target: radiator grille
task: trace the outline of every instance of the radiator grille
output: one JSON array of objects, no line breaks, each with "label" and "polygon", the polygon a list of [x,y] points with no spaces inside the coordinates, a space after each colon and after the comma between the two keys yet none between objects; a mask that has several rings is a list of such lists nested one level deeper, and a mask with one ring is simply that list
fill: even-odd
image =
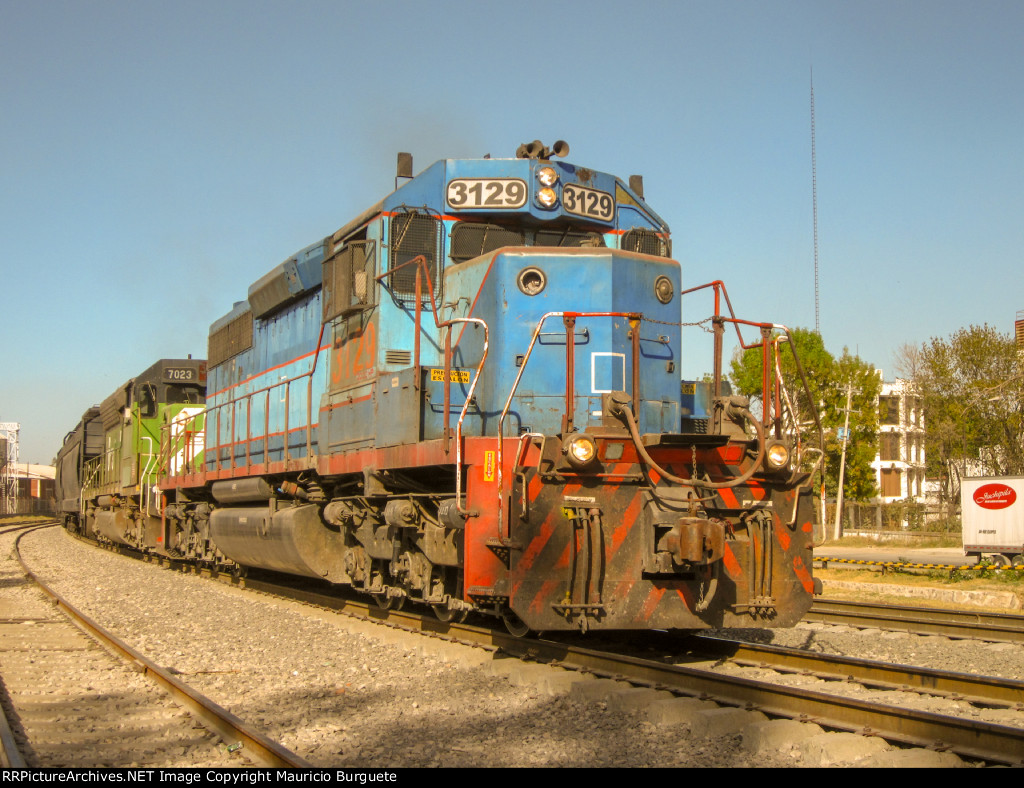
[{"label": "radiator grille", "polygon": [[606,247],[603,236],[598,233],[566,229],[562,230],[538,230],[533,243],[537,246],[562,247]]},{"label": "radiator grille", "polygon": [[214,367],[252,347],[253,337],[253,316],[251,311],[246,311],[230,322],[209,336],[208,352],[209,366]]},{"label": "radiator grille", "polygon": [[523,246],[525,242],[523,232],[510,229],[495,225],[462,222],[453,227],[451,238],[451,258],[453,262],[460,263],[495,250],[505,246]]},{"label": "radiator grille", "polygon": [[338,316],[367,308],[375,302],[374,280],[375,270],[375,243],[371,241],[352,241],[323,263],[323,291],[322,296],[324,322]]},{"label": "radiator grille", "polygon": [[641,228],[635,228],[624,234],[620,247],[624,250],[660,257],[667,257],[671,254],[668,245],[655,231]]},{"label": "radiator grille", "polygon": [[[395,271],[399,267],[421,255],[425,257],[427,262],[426,268],[436,297],[440,298],[438,272],[439,266],[441,234],[439,230],[441,224],[440,220],[425,214],[411,212],[396,215],[390,221],[390,261],[389,270],[394,271],[388,277],[388,287],[397,296],[414,296],[416,279],[417,266],[409,265]],[[422,282],[423,302],[429,302],[429,290],[426,282]]]}]

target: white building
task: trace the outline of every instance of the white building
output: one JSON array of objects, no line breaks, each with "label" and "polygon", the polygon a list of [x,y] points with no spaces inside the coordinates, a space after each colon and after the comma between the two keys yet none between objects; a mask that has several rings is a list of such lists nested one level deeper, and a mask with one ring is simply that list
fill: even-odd
[{"label": "white building", "polygon": [[880,494],[880,501],[887,503],[908,499],[923,503],[925,498],[925,430],[922,400],[911,387],[910,381],[897,379],[891,383],[883,382],[878,401],[879,427],[879,444],[876,457],[872,464]]}]

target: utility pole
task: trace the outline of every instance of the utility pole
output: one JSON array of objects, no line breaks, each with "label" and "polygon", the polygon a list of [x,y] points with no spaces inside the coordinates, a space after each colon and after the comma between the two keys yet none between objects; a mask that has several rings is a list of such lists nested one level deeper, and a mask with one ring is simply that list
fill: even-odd
[{"label": "utility pole", "polygon": [[847,443],[849,436],[849,419],[851,410],[852,392],[852,380],[849,380],[847,387],[846,406],[844,410],[845,414],[842,442],[841,464],[840,465],[836,512],[833,539],[839,539],[841,535],[841,522],[844,493],[845,461]]}]

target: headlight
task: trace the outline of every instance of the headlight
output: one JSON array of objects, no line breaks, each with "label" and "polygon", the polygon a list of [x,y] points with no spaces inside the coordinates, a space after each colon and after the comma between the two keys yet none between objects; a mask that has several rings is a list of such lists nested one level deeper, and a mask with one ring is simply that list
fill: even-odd
[{"label": "headlight", "polygon": [[552,208],[557,202],[557,195],[554,189],[546,187],[537,191],[536,196],[537,201],[543,208]]},{"label": "headlight", "polygon": [[536,174],[538,180],[544,187],[551,187],[558,181],[559,176],[556,170],[551,167],[543,167],[538,170]]},{"label": "headlight", "polygon": [[789,463],[790,457],[790,451],[788,446],[785,442],[779,441],[768,442],[766,446],[765,463],[770,470],[778,470],[783,468]]},{"label": "headlight", "polygon": [[563,446],[563,450],[566,455],[568,462],[577,469],[585,467],[595,460],[597,456],[597,446],[595,441],[591,437],[583,435],[577,435],[567,439]]}]

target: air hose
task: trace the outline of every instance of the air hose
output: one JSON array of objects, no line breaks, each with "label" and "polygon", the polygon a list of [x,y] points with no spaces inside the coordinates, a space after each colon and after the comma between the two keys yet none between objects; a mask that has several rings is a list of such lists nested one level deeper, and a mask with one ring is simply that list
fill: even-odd
[{"label": "air hose", "polygon": [[675,484],[700,487],[708,489],[719,489],[736,487],[750,479],[757,470],[761,467],[765,452],[765,441],[763,428],[758,420],[746,408],[732,406],[736,412],[753,425],[757,438],[758,451],[756,459],[748,470],[738,477],[724,482],[713,482],[682,478],[670,474],[654,461],[643,445],[635,419],[630,409],[622,404],[618,405],[618,414],[624,418],[637,451],[647,464],[662,477]]}]

